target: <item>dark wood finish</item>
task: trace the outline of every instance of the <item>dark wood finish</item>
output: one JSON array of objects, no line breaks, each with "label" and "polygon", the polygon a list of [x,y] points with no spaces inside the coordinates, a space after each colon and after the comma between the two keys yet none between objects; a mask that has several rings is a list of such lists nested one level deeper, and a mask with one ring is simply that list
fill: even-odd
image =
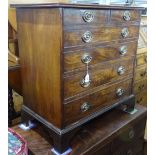
[{"label": "dark wood finish", "polygon": [[[136,126],[138,129],[140,124],[140,131],[144,133],[144,126],[141,125],[145,123],[141,123],[146,121],[146,108],[143,107],[137,104],[136,108],[138,112],[132,115],[127,114],[120,110],[116,109],[104,114],[100,117],[99,117],[92,122],[88,123],[85,127],[84,125],[73,138],[70,144],[71,148],[73,149],[71,153],[69,154],[74,155],[112,155],[113,150],[111,146],[113,144],[113,140],[118,138],[122,136],[119,136],[125,133],[124,132],[133,127],[137,130]],[[53,155],[51,152],[52,145],[52,141],[49,137],[48,131],[47,133],[42,126],[38,124],[36,128],[30,130],[29,132],[22,130],[17,126],[13,127],[13,131],[14,130],[21,135],[26,139],[28,143],[28,147],[33,154],[38,155],[47,155],[51,154]],[[130,144],[134,144],[134,146],[130,148],[132,148],[141,149],[136,155],[143,155],[143,149],[142,151],[141,144],[142,146],[141,140],[143,139],[134,139],[136,140],[128,144],[126,143],[125,147],[121,148],[123,147],[120,145],[116,148],[115,146],[115,149],[120,150],[124,150],[122,151],[127,152],[131,145]]]},{"label": "dark wood finish", "polygon": [[61,9],[17,9],[18,32],[19,40],[20,57],[21,59],[22,77],[24,100],[24,104],[56,126],[61,128],[61,115],[62,111],[61,100],[61,75],[60,77],[61,70],[60,66],[61,66],[61,34],[62,30],[61,19]]},{"label": "dark wood finish", "polygon": [[[21,62],[21,69],[23,89],[24,103],[22,110],[22,120],[26,122],[34,119],[39,121],[48,131],[53,139],[55,148],[60,152],[64,151],[68,148],[70,140],[77,130],[84,124],[102,114],[120,105],[126,106],[126,110],[130,111],[134,109],[135,98],[131,89],[133,81],[133,71],[135,60],[135,50],[136,46],[133,42],[137,43],[139,32],[139,20],[136,11],[140,13],[139,8],[133,7],[117,7],[112,6],[98,5],[58,4],[53,4],[44,2],[43,4],[36,4],[12,5],[17,7],[17,20],[18,26],[19,46]],[[69,51],[76,49],[75,52],[81,49],[91,51],[92,47],[96,47],[97,50],[101,46],[105,47],[115,42],[117,48],[124,43],[128,45],[129,50],[126,56],[122,57],[115,55],[118,57],[107,55],[108,59],[101,60],[100,53],[98,57],[95,55],[97,59],[95,63],[88,66],[91,82],[90,88],[82,88],[80,84],[81,79],[86,75],[86,66],[73,67],[68,71],[64,70],[66,61],[64,57],[66,53],[72,53]],[[70,113],[77,115],[79,109],[80,103],[84,101],[91,93],[94,97],[93,100],[96,107],[89,116],[76,119],[77,123],[69,124],[73,122],[66,123],[66,119],[71,116],[65,111],[70,109],[69,105],[77,106],[79,107]],[[118,14],[112,17],[110,11],[126,10],[126,9],[131,11],[135,17],[131,22],[118,22],[117,19]],[[91,9],[92,7],[98,16],[93,20],[97,22],[87,24],[81,20],[80,10]],[[114,94],[115,90],[114,89],[117,84],[122,82],[121,87],[126,87],[125,97],[117,100]],[[81,38],[85,31],[91,31],[93,39],[90,43],[84,43]],[[72,8],[75,14],[67,15],[72,17],[70,18],[65,16],[65,10],[70,8]],[[128,28],[129,34],[126,38],[123,38],[121,33],[123,28]],[[118,74],[118,67],[121,66],[125,67],[125,72],[122,76]],[[73,22],[74,18],[77,19],[78,24]],[[104,21],[102,24],[100,20],[101,17]],[[105,91],[109,92],[109,95],[105,94]],[[95,101],[94,99],[98,98],[101,100]],[[124,84],[125,80],[130,80]],[[108,106],[99,106],[103,104]],[[107,103],[101,103],[107,101]],[[110,90],[111,87],[112,93]]]},{"label": "dark wood finish", "polygon": [[[78,70],[78,74],[72,74],[74,75],[69,74],[68,76],[64,78],[64,98],[66,99],[84,91],[89,90],[98,86],[105,85],[106,85],[109,83],[120,80],[123,80],[126,75],[132,74],[133,70],[134,63],[134,59],[131,57],[132,58],[127,58],[110,61],[110,63],[108,62],[100,64],[100,65],[89,67],[89,71],[91,82],[89,87],[85,88],[81,86],[80,82],[85,75],[86,75],[86,71],[84,70],[81,74]],[[123,75],[119,75],[117,71],[120,66],[122,66],[125,68],[125,72]]]},{"label": "dark wood finish", "polygon": [[[137,42],[135,41],[131,41],[129,42],[113,43],[109,45],[105,46],[99,45],[101,46],[92,47],[84,48],[86,49],[81,48],[75,49],[76,48],[70,49],[65,49],[64,52],[64,70],[65,72],[70,71],[77,69],[81,67],[85,68],[86,65],[81,61],[82,56],[86,54],[87,54],[93,58],[89,64],[91,65],[95,65],[104,61],[105,62],[110,60],[122,58],[127,56],[130,57],[135,55],[136,50],[137,46]],[[120,49],[122,46],[126,46],[127,48],[127,52],[125,55],[121,55],[120,53]]]},{"label": "dark wood finish", "polygon": [[[87,116],[88,117],[98,110],[104,107],[106,108],[109,107],[115,103],[125,98],[131,94],[131,91],[132,79],[127,80],[129,81],[123,81],[100,90],[100,91],[90,93],[90,94],[72,102],[65,104],[64,109],[64,120],[65,126],[75,122]],[[81,107],[84,103],[89,103],[91,108],[86,111],[82,111],[81,108]],[[124,90],[124,94],[122,96],[118,97],[116,93],[116,92],[118,88],[122,88]]]},{"label": "dark wood finish", "polygon": [[[129,38],[138,38],[139,30],[139,26],[133,26],[133,25],[113,27],[108,26],[104,27],[105,26],[95,27],[94,25],[92,29],[91,25],[89,28],[87,25],[78,25],[72,26],[73,25],[65,27],[64,34],[64,46],[67,47],[77,46],[81,45],[90,44],[101,43],[108,42],[116,40],[125,40]],[[82,40],[82,36],[86,31],[90,31],[92,34],[92,40],[90,43],[86,43]],[[121,32],[123,28],[128,28],[129,34],[126,38],[123,38],[121,34]]]},{"label": "dark wood finish", "polygon": [[135,94],[139,93],[144,90],[147,90],[147,79],[143,79],[145,80],[139,80],[135,82],[134,87],[134,92]]},{"label": "dark wood finish", "polygon": [[136,58],[136,64],[137,66],[144,65],[147,63],[147,54],[145,53],[143,54],[138,54]]},{"label": "dark wood finish", "polygon": [[144,106],[147,106],[147,90],[144,90],[142,91],[136,95],[136,99],[135,102],[136,104],[140,104]]}]

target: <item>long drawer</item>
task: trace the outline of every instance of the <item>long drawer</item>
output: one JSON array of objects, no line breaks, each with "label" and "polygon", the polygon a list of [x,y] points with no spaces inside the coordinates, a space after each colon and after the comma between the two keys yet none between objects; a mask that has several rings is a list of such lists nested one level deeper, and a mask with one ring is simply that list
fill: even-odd
[{"label": "long drawer", "polygon": [[132,57],[130,58],[126,58],[110,61],[100,64],[101,65],[91,66],[89,68],[89,72],[90,82],[85,84],[84,79],[87,73],[86,70],[79,72],[71,74],[73,75],[68,74],[65,78],[64,76],[64,95],[65,99],[73,96],[85,91],[96,87],[102,85],[118,80],[123,80],[125,76],[130,75],[128,74],[133,74],[134,58]]},{"label": "long drawer", "polygon": [[136,51],[137,45],[137,41],[129,41],[131,42],[113,43],[107,46],[100,46],[102,45],[95,47],[90,47],[83,49],[84,48],[75,49],[65,50],[64,57],[64,70],[65,72],[80,68],[81,67],[85,67],[87,62],[89,61],[89,65],[94,65],[101,62],[110,60],[115,59],[121,58],[125,56],[130,56],[128,57],[134,56]]},{"label": "long drawer", "polygon": [[89,44],[96,43],[110,42],[116,40],[124,40],[130,38],[138,38],[139,31],[139,27],[137,26],[132,25],[124,26],[120,26],[114,27],[110,26],[104,27],[106,26],[96,27],[88,27],[87,25],[83,25],[83,26],[78,25],[76,26],[68,26],[64,31],[64,45],[65,47],[69,47],[83,45]]},{"label": "long drawer", "polygon": [[127,80],[108,86],[105,88],[101,90],[94,93],[92,93],[81,98],[73,101],[66,104],[64,104],[64,119],[65,125],[69,125],[69,124],[77,121],[80,119],[86,117],[84,116],[88,116],[94,112],[101,109],[101,108],[106,107],[104,108],[108,107],[113,104],[116,103],[131,94],[132,84],[132,79],[128,79],[130,80]]}]

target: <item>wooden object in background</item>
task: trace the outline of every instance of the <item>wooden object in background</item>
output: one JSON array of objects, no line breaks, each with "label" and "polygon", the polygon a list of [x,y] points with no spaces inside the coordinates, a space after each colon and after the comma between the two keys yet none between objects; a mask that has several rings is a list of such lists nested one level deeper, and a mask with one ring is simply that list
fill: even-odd
[{"label": "wooden object in background", "polygon": [[[17,19],[21,65],[22,81],[24,101],[24,105],[22,109],[22,119],[27,122],[33,119],[40,121],[49,131],[53,139],[55,149],[59,152],[63,152],[69,147],[69,141],[77,130],[85,123],[113,108],[122,104],[126,105],[126,110],[130,111],[134,109],[134,97],[132,89],[133,79],[133,72],[136,48],[133,42],[137,43],[139,33],[140,17],[142,8],[136,7],[109,6],[105,5],[95,5],[73,4],[61,3],[53,4],[48,1],[41,4],[35,3],[24,4],[20,3],[11,5],[17,8]],[[116,58],[108,54],[106,50],[111,50],[111,45],[115,50]],[[100,56],[96,57],[97,54],[103,55],[103,60],[99,59]],[[102,53],[100,48],[105,48]],[[79,56],[79,52],[75,51],[81,51],[81,56]],[[76,64],[76,60],[80,65]],[[94,96],[93,101],[91,96]],[[113,47],[114,43],[117,45]],[[68,56],[70,53],[70,59]]]},{"label": "wooden object in background", "polygon": [[[69,155],[144,155],[146,145],[144,141],[144,133],[146,118],[146,108],[145,108],[137,104],[136,108],[138,112],[132,115],[129,115],[120,110],[113,110],[97,118],[83,127],[77,133],[73,138],[70,144],[73,150]],[[48,133],[42,125],[38,124],[37,128],[32,129],[29,131],[25,131],[21,130],[18,126],[12,127],[16,132],[21,135],[26,139],[28,143],[28,147],[30,151],[30,155],[53,155],[51,151],[53,141],[52,143]]]},{"label": "wooden object in background", "polygon": [[136,96],[136,103],[139,104],[146,106],[147,106],[147,18],[146,16],[142,16],[141,21],[140,31],[139,38],[137,53],[136,60],[135,77],[134,85],[134,89]]}]

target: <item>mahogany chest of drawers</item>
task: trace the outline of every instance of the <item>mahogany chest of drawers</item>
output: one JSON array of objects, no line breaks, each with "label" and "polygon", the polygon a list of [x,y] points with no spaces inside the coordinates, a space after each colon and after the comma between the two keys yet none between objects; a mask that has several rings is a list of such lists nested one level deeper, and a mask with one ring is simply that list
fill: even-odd
[{"label": "mahogany chest of drawers", "polygon": [[139,29],[141,13],[142,8],[134,7],[128,7],[100,5],[68,4],[55,4],[45,3],[43,4],[18,4],[14,5],[17,9],[17,17],[19,44],[23,89],[24,105],[22,109],[22,117],[24,121],[34,118],[39,121],[49,129],[53,138],[56,150],[63,152],[68,146],[68,141],[79,127],[90,120],[121,104],[126,105],[126,110],[134,110],[133,80],[135,59]]}]

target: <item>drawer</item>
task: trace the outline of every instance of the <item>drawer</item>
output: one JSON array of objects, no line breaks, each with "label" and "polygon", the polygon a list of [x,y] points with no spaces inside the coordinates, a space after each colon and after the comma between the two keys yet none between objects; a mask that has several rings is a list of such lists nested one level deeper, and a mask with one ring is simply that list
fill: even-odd
[{"label": "drawer", "polygon": [[110,13],[110,11],[106,10],[102,10],[86,9],[72,9],[66,8],[68,9],[63,9],[63,21],[64,25],[68,25],[85,24],[96,24],[98,23],[103,24],[107,22],[108,16]]},{"label": "drawer", "polygon": [[79,70],[77,73],[67,74],[64,78],[64,95],[65,99],[76,95],[90,89],[118,80],[123,80],[125,76],[130,75],[128,74],[133,74],[134,58],[132,57],[130,58],[126,58],[110,61],[103,63],[99,65],[93,66],[89,66],[88,70],[89,76],[89,82],[86,83],[84,79],[86,79],[86,73],[87,75],[86,67],[84,68],[86,69],[80,72]]},{"label": "drawer", "polygon": [[124,146],[124,147],[120,145],[118,148],[115,148],[118,150],[111,155],[137,155],[143,148],[143,146],[144,142],[142,138],[140,139],[139,139],[136,141],[128,145]]},{"label": "drawer", "polygon": [[130,38],[138,38],[139,28],[138,26],[132,26],[108,27],[96,27],[92,28],[87,26],[81,26],[77,25],[77,26],[70,27],[66,27],[66,28],[64,31],[64,45],[65,47],[69,47],[83,45],[88,45],[94,43],[99,43],[108,42],[116,40],[124,40]]},{"label": "drawer", "polygon": [[136,96],[136,102],[135,100],[136,104],[140,104],[144,106],[147,106],[147,90],[145,90],[141,92],[137,94],[136,94],[135,98]]},{"label": "drawer", "polygon": [[139,21],[139,25],[140,23],[140,18],[141,12],[137,10],[111,10],[111,22],[118,23],[116,22],[121,23],[119,22],[123,23],[121,22],[130,23],[134,21]]},{"label": "drawer", "polygon": [[129,42],[117,43],[111,44],[107,46],[101,46],[86,48],[66,50],[64,54],[64,70],[65,72],[80,68],[81,67],[85,67],[87,62],[86,59],[87,58],[91,60],[89,63],[89,65],[94,65],[101,62],[120,58],[124,56],[130,56],[130,57],[134,55],[136,51],[137,46],[137,42],[135,41],[131,41],[133,42]]},{"label": "drawer", "polygon": [[138,66],[143,65],[147,63],[147,54],[145,53],[143,54],[138,54],[136,57],[136,65]]},{"label": "drawer", "polygon": [[145,65],[141,67],[137,67],[135,70],[135,81],[140,80],[142,80],[146,78],[147,76],[147,70],[146,65]]},{"label": "drawer", "polygon": [[[113,140],[111,148],[113,152],[116,152],[121,145],[121,148],[126,147],[124,146],[132,144],[135,140],[136,142],[140,137],[144,137],[145,125],[146,123],[145,118],[143,118],[137,122],[135,122],[125,127],[123,131],[122,129],[119,133],[118,131],[116,138],[113,139],[115,140]],[[137,145],[136,146],[137,148]]]},{"label": "drawer", "polygon": [[134,85],[134,93],[136,94],[144,90],[147,90],[147,79],[143,79],[145,80],[136,81]]},{"label": "drawer", "polygon": [[69,124],[77,121],[80,119],[93,114],[93,112],[94,112],[101,109],[102,108],[106,108],[115,103],[130,95],[131,93],[132,78],[128,80],[124,80],[123,82],[116,83],[108,86],[96,92],[91,92],[90,94],[73,101],[64,104],[64,119],[65,125],[69,125]]}]

